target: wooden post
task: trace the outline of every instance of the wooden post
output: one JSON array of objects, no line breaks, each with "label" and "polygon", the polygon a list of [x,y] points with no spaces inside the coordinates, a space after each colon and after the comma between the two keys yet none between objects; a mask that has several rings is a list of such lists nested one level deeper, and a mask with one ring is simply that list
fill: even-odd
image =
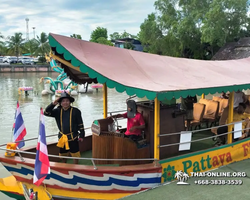
[{"label": "wooden post", "polygon": [[103,85],[103,110],[104,116],[102,117],[107,118],[107,109],[108,111],[107,104],[107,86],[105,82]]},{"label": "wooden post", "polygon": [[160,132],[160,103],[158,99],[156,97],[154,103],[154,158],[159,160],[160,158],[160,148],[159,150],[160,138],[159,136]]},{"label": "wooden post", "polygon": [[[230,93],[229,102],[229,110],[227,123],[229,124],[233,122],[233,113],[234,97],[234,91]],[[227,136],[227,143],[230,144],[232,143],[232,133],[229,133]],[[233,126],[234,125],[229,125],[228,128],[228,132],[232,132]]]}]

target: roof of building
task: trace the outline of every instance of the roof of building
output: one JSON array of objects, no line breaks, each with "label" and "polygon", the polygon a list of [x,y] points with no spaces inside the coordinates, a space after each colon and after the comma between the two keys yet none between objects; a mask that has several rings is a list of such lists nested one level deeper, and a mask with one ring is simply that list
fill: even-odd
[{"label": "roof of building", "polygon": [[230,60],[237,59],[248,58],[250,55],[250,37],[244,37],[246,38],[241,38],[239,41],[235,42],[228,43],[221,48],[213,57],[212,60]]}]

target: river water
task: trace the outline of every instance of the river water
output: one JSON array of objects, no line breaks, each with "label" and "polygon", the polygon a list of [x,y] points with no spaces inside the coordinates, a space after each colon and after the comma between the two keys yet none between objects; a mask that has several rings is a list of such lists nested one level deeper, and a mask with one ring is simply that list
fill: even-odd
[{"label": "river water", "polygon": [[[1,94],[0,105],[0,132],[1,144],[6,143],[11,141],[13,132],[12,129],[17,101],[19,101],[20,108],[27,132],[26,139],[38,136],[39,116],[40,107],[44,108],[56,98],[55,95],[42,96],[41,93],[45,86],[43,83],[39,83],[41,77],[50,77],[54,79],[59,75],[56,73],[49,73],[0,73],[0,90]],[[99,119],[103,117],[103,103],[102,92],[100,89],[98,92],[90,87],[89,92],[85,94],[83,93],[74,96],[75,100],[73,106],[78,107],[81,111],[83,120],[85,127],[90,127],[92,123],[95,119]],[[114,89],[108,89],[108,111],[126,110],[126,106],[125,102],[128,97],[127,93],[119,93]],[[45,121],[46,135],[56,134],[58,130],[54,118],[45,117]],[[18,88],[24,86],[29,87],[27,86],[33,87],[33,92],[31,91],[27,97],[23,94],[19,95]],[[10,175],[8,171],[0,164],[0,177],[5,177]],[[126,119],[119,122],[119,125],[126,126]],[[37,143],[36,139],[35,141],[26,142],[26,146]],[[10,199],[0,192],[0,199]],[[50,138],[50,141],[56,141],[58,137]],[[86,135],[91,134],[90,130],[86,131]]]}]

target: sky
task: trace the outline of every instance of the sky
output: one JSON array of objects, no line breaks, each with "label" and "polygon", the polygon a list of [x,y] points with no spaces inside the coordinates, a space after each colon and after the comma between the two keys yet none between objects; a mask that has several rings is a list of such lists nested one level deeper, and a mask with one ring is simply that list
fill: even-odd
[{"label": "sky", "polygon": [[77,0],[30,0],[1,0],[0,13],[0,31],[2,35],[6,37],[9,36],[14,35],[15,32],[19,32],[23,33],[23,37],[26,38],[26,23],[25,19],[29,18],[29,37],[30,39],[34,37],[34,29],[35,31],[35,35],[39,35],[41,32],[50,33],[54,33],[62,35],[69,36],[73,34],[80,34],[84,40],[89,40],[91,32],[98,26],[107,28],[108,32],[108,35],[114,32],[122,33],[125,29],[130,34],[136,34],[140,31],[140,27],[147,15],[155,11],[154,4],[155,0]]}]

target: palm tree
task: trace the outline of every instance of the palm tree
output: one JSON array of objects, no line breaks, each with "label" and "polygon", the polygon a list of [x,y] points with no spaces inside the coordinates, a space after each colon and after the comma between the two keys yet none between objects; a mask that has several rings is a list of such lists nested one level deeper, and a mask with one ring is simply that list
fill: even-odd
[{"label": "palm tree", "polygon": [[37,36],[37,40],[39,44],[38,47],[37,51],[36,52],[37,55],[39,55],[44,58],[46,53],[49,54],[50,50],[50,46],[48,40],[48,35],[46,33],[42,32],[40,36],[41,37]]},{"label": "palm tree", "polygon": [[[4,54],[5,46],[3,41],[0,41],[0,55]],[[1,33],[0,31],[0,39],[4,39],[4,37]]]},{"label": "palm tree", "polygon": [[28,41],[24,44],[25,50],[23,53],[28,53],[32,56],[33,56],[35,55],[39,45],[39,43],[36,39],[32,39]]},{"label": "palm tree", "polygon": [[24,49],[24,40],[26,40],[22,38],[22,33],[15,33],[15,35],[10,37],[8,41],[5,43],[7,43],[8,51],[9,53],[14,54],[17,58],[18,60],[18,57],[23,49]]}]

